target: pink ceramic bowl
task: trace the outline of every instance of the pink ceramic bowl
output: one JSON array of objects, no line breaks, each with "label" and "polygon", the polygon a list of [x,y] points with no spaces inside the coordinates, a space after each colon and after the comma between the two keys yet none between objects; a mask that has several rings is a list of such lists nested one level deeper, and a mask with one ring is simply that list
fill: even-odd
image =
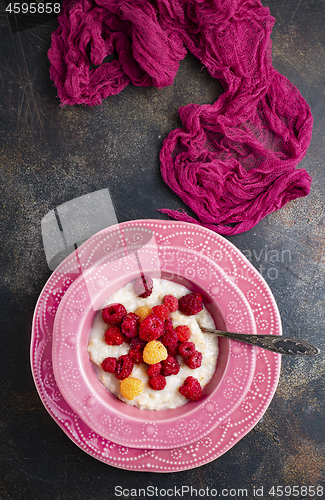
[{"label": "pink ceramic bowl", "polygon": [[[255,367],[255,348],[239,342],[219,338],[219,354],[215,372],[211,380],[204,389],[202,399],[196,402],[191,401],[176,409],[155,411],[139,409],[124,403],[113,395],[99,382],[87,352],[88,338],[95,316],[110,295],[139,276],[139,266],[146,275],[172,280],[182,284],[192,291],[199,291],[203,296],[205,305],[213,317],[218,329],[256,333],[253,314],[242,292],[210,258],[186,246],[181,237],[176,247],[169,245],[165,235],[160,242],[156,232],[154,240],[147,234],[138,236],[142,221],[134,221],[134,232],[123,234],[123,224],[106,229],[94,236],[98,241],[96,247],[98,254],[95,264],[87,252],[87,242],[76,251],[76,261],[79,267],[80,275],[66,292],[59,306],[54,323],[52,357],[55,379],[64,398],[74,411],[92,430],[104,438],[129,448],[166,449],[186,446],[205,437],[231,414],[241,403],[250,387]],[[122,246],[115,243],[123,241]]]}]

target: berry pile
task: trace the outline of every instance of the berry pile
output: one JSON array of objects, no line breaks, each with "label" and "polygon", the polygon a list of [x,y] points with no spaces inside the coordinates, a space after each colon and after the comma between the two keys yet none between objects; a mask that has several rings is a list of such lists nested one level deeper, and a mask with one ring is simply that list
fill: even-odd
[{"label": "berry pile", "polygon": [[[149,380],[149,387],[154,390],[163,390],[166,385],[166,377],[178,374],[180,370],[180,365],[176,355],[181,356],[188,367],[192,369],[200,368],[202,361],[202,353],[197,351],[194,343],[190,341],[191,331],[187,325],[179,325],[174,329],[170,314],[178,309],[187,316],[196,314],[203,309],[202,296],[198,293],[189,293],[178,299],[172,295],[166,295],[162,303],[151,308],[147,306],[141,306],[136,311],[127,313],[125,308],[121,303],[110,304],[102,309],[102,317],[108,327],[104,335],[105,342],[109,345],[120,345],[124,342],[128,342],[130,346],[129,352],[118,357],[108,357],[103,360],[101,366],[104,371],[114,374],[120,382],[121,394],[127,399],[132,399],[141,393],[144,388],[143,382],[131,376],[134,364],[146,363]],[[202,396],[202,389],[198,380],[193,377],[187,377],[179,389],[180,393],[188,399],[196,401]],[[141,277],[134,282],[134,291],[139,296],[145,298],[152,294],[153,284],[151,278]]]}]

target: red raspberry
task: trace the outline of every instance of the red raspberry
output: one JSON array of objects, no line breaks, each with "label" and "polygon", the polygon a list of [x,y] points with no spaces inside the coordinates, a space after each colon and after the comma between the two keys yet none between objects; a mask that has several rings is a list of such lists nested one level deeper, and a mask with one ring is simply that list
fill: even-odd
[{"label": "red raspberry", "polygon": [[105,372],[114,373],[116,368],[117,359],[114,357],[106,357],[101,364],[101,366]]},{"label": "red raspberry", "polygon": [[193,342],[181,342],[179,345],[178,349],[178,353],[185,359],[190,357],[191,356],[196,352],[195,345]]},{"label": "red raspberry", "polygon": [[199,293],[191,293],[181,297],[179,300],[179,310],[184,314],[187,316],[194,315],[201,311],[203,309],[202,298],[201,294]]},{"label": "red raspberry", "polygon": [[195,401],[199,400],[201,398],[202,394],[202,389],[200,384],[198,380],[191,376],[190,376],[185,379],[185,380],[183,384],[179,388],[179,392],[185,397],[190,400]]},{"label": "red raspberry", "polygon": [[161,370],[161,374],[165,376],[174,375],[178,374],[180,369],[180,366],[176,358],[170,355],[168,355],[167,359],[161,362],[162,366]]},{"label": "red raspberry", "polygon": [[116,326],[110,326],[106,331],[104,336],[105,340],[105,342],[109,345],[121,345],[124,341],[125,340],[123,335],[121,332],[120,328]]},{"label": "red raspberry", "polygon": [[134,363],[135,364],[139,364],[143,361],[142,352],[139,350],[131,349],[128,354]]},{"label": "red raspberry", "polygon": [[116,304],[111,304],[103,308],[102,313],[102,317],[104,321],[105,322],[110,324],[111,325],[116,326],[120,326],[122,322],[123,318],[127,313],[126,309],[123,305],[119,303],[114,303]]},{"label": "red raspberry", "polygon": [[153,377],[154,377],[160,374],[162,366],[160,362],[155,364],[150,365],[147,371],[147,373],[150,378]]},{"label": "red raspberry", "polygon": [[200,367],[202,362],[202,353],[198,351],[195,351],[194,354],[184,360],[186,365],[190,368],[193,369],[195,369]]},{"label": "red raspberry", "polygon": [[138,335],[138,330],[140,323],[140,318],[135,313],[131,312],[124,316],[121,326],[121,330],[124,335],[128,338],[134,337]]},{"label": "red raspberry", "polygon": [[115,372],[115,377],[119,380],[125,379],[131,375],[134,365],[134,363],[130,356],[126,355],[121,355],[117,360]]},{"label": "red raspberry", "polygon": [[164,325],[164,334],[168,332],[169,332],[173,331],[174,327],[173,329],[173,323],[171,319],[172,318],[169,318],[165,320]]},{"label": "red raspberry", "polygon": [[136,280],[134,284],[134,291],[136,295],[142,298],[145,298],[151,295],[153,287],[153,280],[149,277],[142,276]]},{"label": "red raspberry", "polygon": [[177,298],[172,295],[166,295],[163,300],[163,304],[168,308],[170,312],[175,312],[178,308],[178,302]]},{"label": "red raspberry", "polygon": [[152,312],[157,316],[163,320],[167,320],[169,317],[170,312],[168,308],[165,305],[161,304],[162,305],[157,305],[153,307],[152,308]]},{"label": "red raspberry", "polygon": [[176,357],[176,356],[178,353],[179,342],[177,342],[177,343],[171,346],[166,346],[168,354],[174,357]]},{"label": "red raspberry", "polygon": [[139,338],[141,337],[132,337],[130,340],[130,345],[133,350],[138,350],[142,352],[143,352],[145,346],[147,342],[141,339]]},{"label": "red raspberry", "polygon": [[161,342],[167,347],[176,346],[174,345],[178,344],[178,337],[175,331],[173,329],[172,331],[165,333],[160,337],[160,342]]},{"label": "red raspberry", "polygon": [[189,327],[186,325],[180,325],[175,328],[175,331],[178,337],[179,341],[184,342],[188,341],[189,340],[191,335],[191,331]]},{"label": "red raspberry", "polygon": [[149,341],[158,339],[163,333],[164,328],[164,324],[163,320],[152,314],[146,317],[140,324],[139,331],[139,336],[142,340]]},{"label": "red raspberry", "polygon": [[166,380],[164,376],[160,374],[156,375],[156,376],[149,378],[149,385],[151,389],[158,390],[162,390],[165,388],[166,384]]}]

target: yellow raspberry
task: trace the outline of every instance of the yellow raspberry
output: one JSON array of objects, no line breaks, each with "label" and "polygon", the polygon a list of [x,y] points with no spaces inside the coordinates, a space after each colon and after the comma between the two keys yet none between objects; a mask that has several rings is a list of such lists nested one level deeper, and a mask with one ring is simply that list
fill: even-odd
[{"label": "yellow raspberry", "polygon": [[128,377],[120,381],[120,391],[122,396],[129,400],[132,400],[142,392],[144,388],[144,384],[141,380],[134,377]]},{"label": "yellow raspberry", "polygon": [[148,306],[141,306],[135,310],[135,314],[140,317],[140,322],[144,320],[148,315],[152,313],[152,309]]},{"label": "yellow raspberry", "polygon": [[166,348],[162,343],[157,340],[152,340],[147,343],[143,351],[143,359],[145,363],[150,364],[154,364],[158,363],[163,360],[167,359],[168,355],[167,349]]}]

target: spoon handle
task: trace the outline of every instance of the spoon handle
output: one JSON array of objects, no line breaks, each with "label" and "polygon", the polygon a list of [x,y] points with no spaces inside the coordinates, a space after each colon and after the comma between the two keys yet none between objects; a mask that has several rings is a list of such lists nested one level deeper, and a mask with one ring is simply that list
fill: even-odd
[{"label": "spoon handle", "polygon": [[293,355],[304,356],[316,356],[320,351],[318,348],[302,340],[280,336],[268,335],[258,335],[239,333],[227,332],[200,327],[202,332],[214,334],[219,336],[241,341],[276,353]]}]

